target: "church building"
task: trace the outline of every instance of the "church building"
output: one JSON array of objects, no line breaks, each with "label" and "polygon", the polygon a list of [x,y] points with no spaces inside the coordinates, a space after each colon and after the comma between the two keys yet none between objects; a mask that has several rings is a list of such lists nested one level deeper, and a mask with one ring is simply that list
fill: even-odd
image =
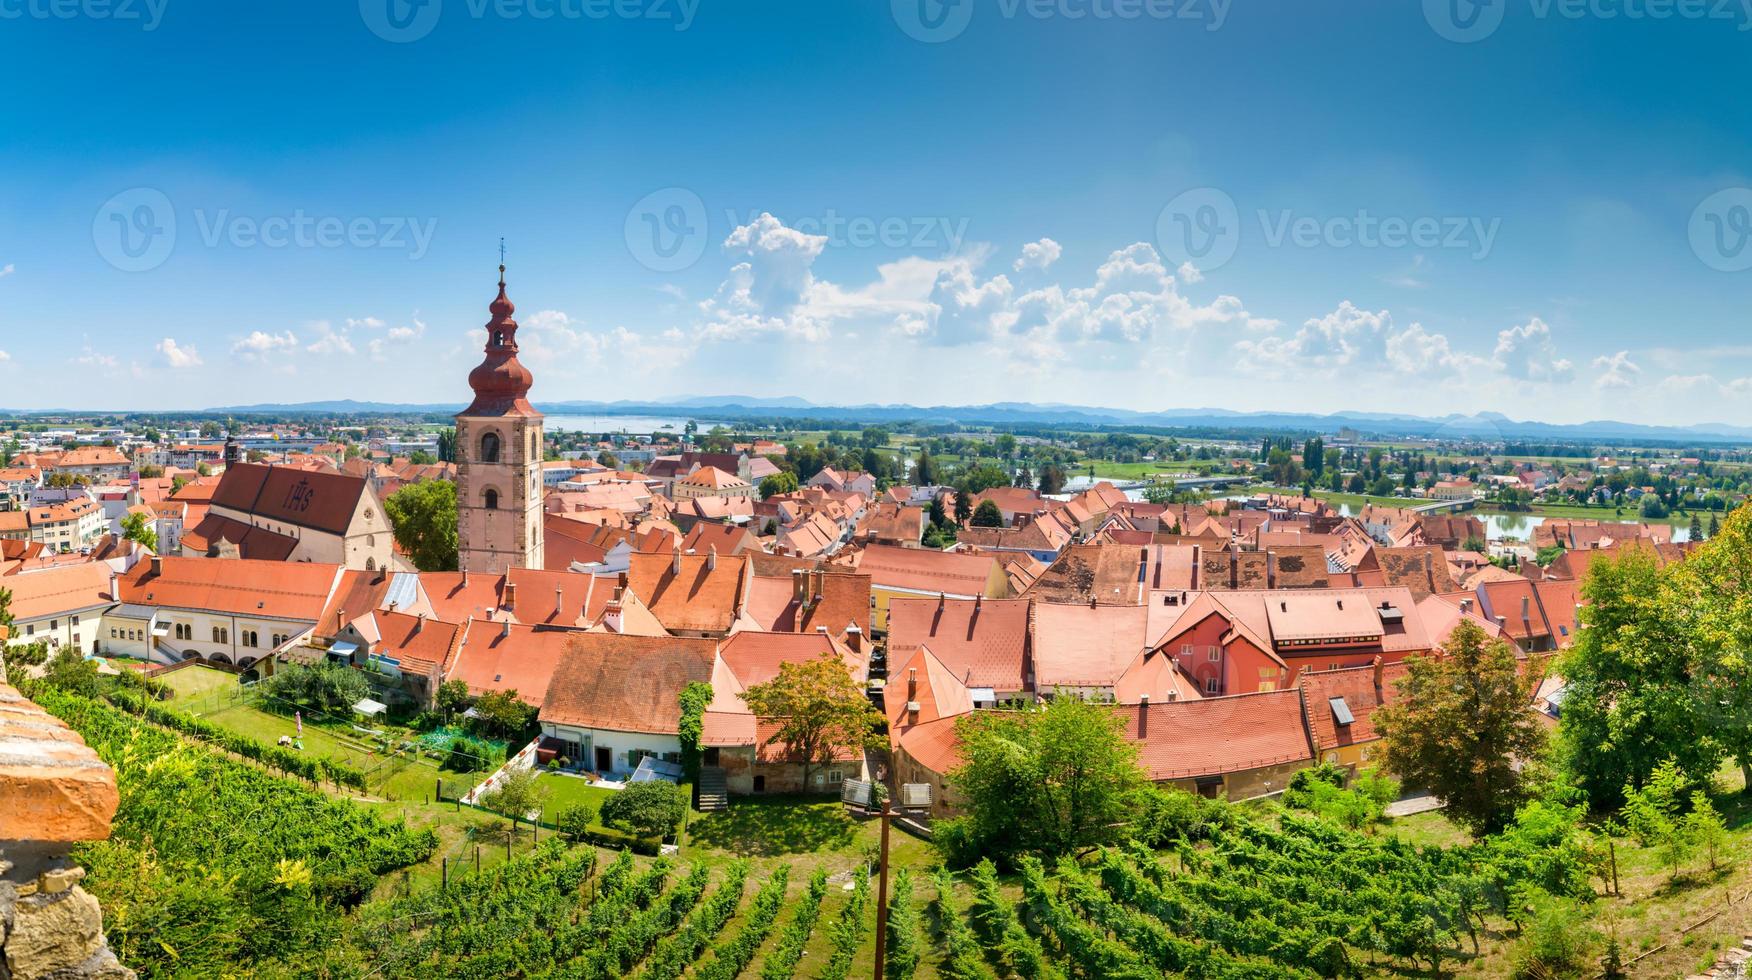
[{"label": "church building", "polygon": [[513,303],[507,297],[502,263],[498,295],[491,304],[484,359],[468,376],[474,395],[473,402],[456,417],[459,570],[497,575],[511,568],[544,568],[542,495],[543,417],[527,399],[533,376],[519,361]]}]

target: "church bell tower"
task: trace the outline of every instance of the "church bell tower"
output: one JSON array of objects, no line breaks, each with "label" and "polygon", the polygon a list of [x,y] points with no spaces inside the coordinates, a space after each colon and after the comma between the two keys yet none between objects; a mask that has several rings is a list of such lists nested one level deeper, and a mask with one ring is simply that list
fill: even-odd
[{"label": "church bell tower", "polygon": [[542,494],[543,416],[526,400],[533,376],[517,359],[515,308],[506,293],[502,246],[498,296],[491,302],[484,359],[468,376],[475,398],[456,418],[459,570],[497,575],[512,567],[543,568],[544,558]]}]

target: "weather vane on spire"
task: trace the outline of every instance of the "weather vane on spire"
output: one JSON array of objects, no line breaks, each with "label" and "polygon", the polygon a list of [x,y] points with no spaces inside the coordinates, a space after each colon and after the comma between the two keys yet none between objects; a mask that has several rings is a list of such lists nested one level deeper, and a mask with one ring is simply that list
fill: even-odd
[{"label": "weather vane on spire", "polygon": [[499,265],[500,277],[500,285],[504,286],[505,258],[506,254],[505,239],[501,237],[499,245],[499,253],[500,261]]}]

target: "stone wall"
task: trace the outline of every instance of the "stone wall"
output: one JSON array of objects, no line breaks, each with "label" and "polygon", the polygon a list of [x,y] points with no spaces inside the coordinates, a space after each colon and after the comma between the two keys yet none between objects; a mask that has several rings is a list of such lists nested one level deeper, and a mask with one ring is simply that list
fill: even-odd
[{"label": "stone wall", "polygon": [[0,683],[0,806],[0,980],[73,980],[77,978],[132,978],[134,974],[118,962],[104,939],[99,903],[78,884],[85,874],[66,856],[74,843],[107,838],[118,801],[114,774],[76,733],[4,684]]}]

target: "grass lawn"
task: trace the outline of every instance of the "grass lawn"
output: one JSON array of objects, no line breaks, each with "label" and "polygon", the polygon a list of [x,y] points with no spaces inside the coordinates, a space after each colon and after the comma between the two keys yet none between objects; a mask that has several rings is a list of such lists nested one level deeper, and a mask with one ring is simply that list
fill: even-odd
[{"label": "grass lawn", "polygon": [[581,777],[560,774],[548,773],[540,776],[539,787],[547,791],[548,795],[544,808],[543,819],[551,823],[563,809],[580,803],[588,805],[594,813],[599,813],[603,803],[617,791],[600,788],[592,785]]},{"label": "grass lawn", "polygon": [[237,675],[202,665],[196,665],[179,669],[163,676],[163,680],[175,693],[175,701],[180,702],[240,687]]}]

